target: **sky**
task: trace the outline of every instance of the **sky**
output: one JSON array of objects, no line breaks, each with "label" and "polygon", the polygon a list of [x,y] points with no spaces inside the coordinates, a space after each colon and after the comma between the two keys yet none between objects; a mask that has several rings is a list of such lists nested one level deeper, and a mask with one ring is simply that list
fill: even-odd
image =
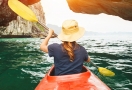
[{"label": "sky", "polygon": [[74,19],[78,22],[79,26],[83,27],[87,30],[85,31],[103,32],[132,32],[132,21],[123,20],[123,19],[117,16],[115,16],[104,14],[103,13],[98,15],[88,14],[75,13],[70,10],[66,1],[67,0],[41,0],[41,3],[43,7],[44,13],[45,11],[46,24],[49,24],[56,25],[60,27],[61,27],[64,20],[69,19]]}]

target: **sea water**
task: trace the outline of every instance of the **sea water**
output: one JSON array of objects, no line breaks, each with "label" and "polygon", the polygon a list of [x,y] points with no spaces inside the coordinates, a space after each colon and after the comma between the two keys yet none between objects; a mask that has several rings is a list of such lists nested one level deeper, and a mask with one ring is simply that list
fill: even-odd
[{"label": "sea water", "polygon": [[[39,47],[43,39],[37,38],[13,38],[11,39],[5,38],[1,39],[0,40],[0,90],[34,90],[40,81],[45,75],[52,65],[53,63],[53,58],[48,57],[48,54],[45,53],[40,50]],[[94,36],[85,36],[78,40],[77,42],[86,48],[91,59],[97,66],[107,68],[116,73],[114,77],[109,77],[103,76],[99,73],[97,69],[89,63],[83,63],[96,75],[106,84],[112,89],[110,90],[132,90],[132,36],[130,35],[119,36],[109,35],[111,36],[106,35],[102,36],[103,35],[98,35]],[[57,38],[54,38],[50,39],[49,44],[54,43],[62,43]]]}]

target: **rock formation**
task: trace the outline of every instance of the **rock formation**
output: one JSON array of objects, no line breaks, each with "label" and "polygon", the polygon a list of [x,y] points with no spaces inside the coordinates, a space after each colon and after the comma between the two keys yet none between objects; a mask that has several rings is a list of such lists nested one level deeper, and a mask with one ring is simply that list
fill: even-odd
[{"label": "rock formation", "polygon": [[0,0],[0,26],[4,26],[2,27],[7,26],[9,25],[8,21],[9,22],[13,20],[16,20],[17,16],[8,6],[8,0]]},{"label": "rock formation", "polygon": [[[43,30],[45,29],[40,25],[36,23],[28,22],[30,21],[25,20],[16,14],[9,8],[8,4],[8,0],[0,0],[0,37],[14,37],[12,36],[19,37],[38,37],[45,38],[43,37],[47,36],[47,30]],[[118,16],[126,20],[128,20],[132,21],[132,0],[67,0],[69,7],[73,12],[89,14],[95,14],[106,13],[106,14]],[[24,4],[28,6],[29,6],[36,15],[38,19],[38,21],[45,25],[45,21],[44,12],[40,2],[40,0],[18,0],[20,1]]]},{"label": "rock formation", "polygon": [[128,20],[132,21],[132,0],[67,0],[67,2],[69,6],[70,9],[74,12],[80,13],[91,14],[97,14],[104,13],[106,14],[118,16],[126,20]]},{"label": "rock formation", "polygon": [[[43,31],[45,29],[42,26],[36,23],[33,23],[29,21],[25,20],[16,14],[9,8],[8,4],[8,0],[0,0],[0,37],[35,37],[44,38],[47,34],[47,30]],[[40,2],[39,1],[41,0],[18,0],[20,1],[24,4],[28,6],[29,6],[36,15],[38,19],[38,21],[42,23],[43,24],[45,24],[45,21],[44,12]]]}]

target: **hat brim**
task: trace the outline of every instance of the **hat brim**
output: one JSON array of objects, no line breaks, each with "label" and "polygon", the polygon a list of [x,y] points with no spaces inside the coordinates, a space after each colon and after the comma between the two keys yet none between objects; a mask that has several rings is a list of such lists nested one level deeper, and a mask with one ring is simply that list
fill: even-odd
[{"label": "hat brim", "polygon": [[61,32],[58,36],[58,38],[62,41],[66,41],[71,42],[76,41],[81,38],[84,34],[85,33],[85,29],[83,27],[79,27],[79,31],[73,34],[68,35],[64,34],[61,30]]}]

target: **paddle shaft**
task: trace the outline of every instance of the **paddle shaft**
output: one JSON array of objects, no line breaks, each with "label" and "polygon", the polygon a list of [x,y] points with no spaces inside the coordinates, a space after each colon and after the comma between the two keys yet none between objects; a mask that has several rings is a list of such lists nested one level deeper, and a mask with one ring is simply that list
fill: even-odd
[{"label": "paddle shaft", "polygon": [[[44,27],[45,30],[49,30],[49,28],[45,25],[42,24],[38,21],[37,21],[40,25]],[[57,34],[54,33],[54,36],[57,37]]]},{"label": "paddle shaft", "polygon": [[38,21],[39,24],[44,27],[45,30],[49,30],[49,28],[45,25],[42,24]]},{"label": "paddle shaft", "polygon": [[91,61],[89,62],[98,69],[98,66],[96,65]]}]

